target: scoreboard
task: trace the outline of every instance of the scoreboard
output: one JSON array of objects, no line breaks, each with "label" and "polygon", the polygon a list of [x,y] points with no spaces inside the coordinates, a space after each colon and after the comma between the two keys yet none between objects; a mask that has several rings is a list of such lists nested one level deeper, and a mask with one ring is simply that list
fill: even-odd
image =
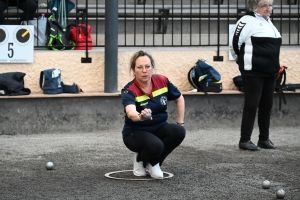
[{"label": "scoreboard", "polygon": [[0,63],[33,63],[34,59],[34,26],[32,25],[0,25]]}]

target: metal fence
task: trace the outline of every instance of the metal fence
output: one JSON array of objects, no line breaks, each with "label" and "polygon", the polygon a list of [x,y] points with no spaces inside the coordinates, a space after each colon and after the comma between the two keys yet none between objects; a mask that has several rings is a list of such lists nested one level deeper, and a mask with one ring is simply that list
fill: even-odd
[{"label": "metal fence", "polygon": [[[118,24],[111,24],[111,26],[117,26],[118,32],[118,47],[154,47],[209,46],[228,46],[228,35],[231,25],[235,24],[238,19],[245,14],[246,6],[247,1],[236,0],[118,0]],[[274,0],[274,3],[271,17],[274,24],[282,34],[283,41],[283,45],[299,45],[299,31],[300,33],[299,22],[300,12],[299,1],[295,0]],[[87,13],[87,18],[86,22],[92,26],[93,47],[105,47],[105,29],[110,27],[105,27],[105,0],[72,0],[76,6],[68,15],[68,23],[77,23],[75,18],[80,19],[82,13]],[[45,13],[48,17],[52,12],[45,7],[49,0],[39,0],[39,8],[37,14]],[[10,9],[6,18],[11,19],[15,18],[13,14],[9,15]]]}]

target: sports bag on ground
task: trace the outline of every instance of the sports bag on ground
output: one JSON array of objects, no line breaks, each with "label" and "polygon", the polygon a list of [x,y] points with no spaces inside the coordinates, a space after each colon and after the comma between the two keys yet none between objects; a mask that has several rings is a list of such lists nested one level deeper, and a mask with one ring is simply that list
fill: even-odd
[{"label": "sports bag on ground", "polygon": [[221,76],[210,64],[203,59],[199,59],[195,64],[194,67],[192,67],[188,73],[188,80],[191,85],[199,91],[204,92],[220,92],[222,91],[222,87]]},{"label": "sports bag on ground", "polygon": [[40,88],[42,89],[44,94],[58,94],[63,93],[63,89],[61,79],[61,71],[58,69],[52,68],[54,69],[48,69],[40,72]]}]

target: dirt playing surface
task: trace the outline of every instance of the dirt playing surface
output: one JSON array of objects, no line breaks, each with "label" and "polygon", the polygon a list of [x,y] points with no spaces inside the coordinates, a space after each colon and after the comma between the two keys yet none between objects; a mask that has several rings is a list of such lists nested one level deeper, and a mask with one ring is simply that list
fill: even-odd
[{"label": "dirt playing surface", "polygon": [[[162,170],[174,174],[174,177],[162,180],[140,181],[115,180],[105,177],[105,173],[124,170],[132,170],[132,154],[123,143],[120,132],[109,132],[60,134],[0,135],[0,174],[1,180],[0,195],[1,199],[80,199],[188,199],[276,199],[276,190],[282,188],[286,193],[285,199],[300,199],[300,144],[298,127],[293,128],[281,128],[271,129],[270,138],[278,148],[274,150],[263,150],[256,152],[238,150],[239,129],[213,129],[194,131],[188,131],[184,142],[176,149],[171,154],[162,165]],[[137,178],[128,172],[114,174],[114,176],[132,179]],[[265,179],[271,182],[271,189],[262,189],[262,183]],[[53,170],[46,170],[46,164],[49,160],[55,164]],[[252,141],[257,144],[257,129],[252,136]]]}]

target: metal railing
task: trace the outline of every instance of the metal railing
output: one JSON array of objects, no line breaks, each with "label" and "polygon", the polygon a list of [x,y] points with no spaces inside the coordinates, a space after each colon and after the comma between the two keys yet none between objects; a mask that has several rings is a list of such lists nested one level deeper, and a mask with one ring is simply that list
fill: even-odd
[{"label": "metal railing", "polygon": [[[206,46],[228,46],[228,36],[230,24],[235,24],[238,19],[245,14],[245,5],[247,1],[234,0],[152,0],[119,0],[118,5],[118,24],[111,24],[111,26],[116,26],[118,30],[118,47],[161,47]],[[282,34],[283,41],[282,45],[300,45],[300,40],[299,36],[300,30],[299,26],[300,12],[299,1],[295,0],[275,0],[274,3],[271,17],[274,24]],[[87,16],[87,21],[92,27],[93,47],[105,47],[105,29],[110,27],[105,27],[105,0],[89,0],[88,4],[83,0],[71,0],[77,5],[68,15],[68,23],[76,23],[76,18],[80,18],[80,12],[86,12]],[[51,14],[50,10],[44,7],[39,7],[37,14],[46,13],[47,17]],[[8,19],[12,19],[14,15],[7,15]],[[50,0],[45,0],[44,5]],[[43,0],[38,1],[43,4]]]}]

